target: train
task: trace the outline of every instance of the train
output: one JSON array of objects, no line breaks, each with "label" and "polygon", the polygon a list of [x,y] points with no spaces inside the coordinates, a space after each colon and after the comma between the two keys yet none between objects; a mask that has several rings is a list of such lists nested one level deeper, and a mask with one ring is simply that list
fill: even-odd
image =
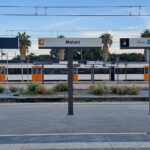
[{"label": "train", "polygon": [[[123,81],[146,81],[149,79],[148,68],[148,64],[147,62],[143,62],[139,63],[138,62],[134,63],[121,62],[118,64],[113,63],[108,63],[104,65],[101,63],[91,62],[93,63],[85,63],[79,64],[78,62],[74,63],[74,77],[73,75],[74,81],[89,81],[93,80],[98,81],[110,81],[108,80],[114,81],[118,80]],[[45,63],[15,63],[0,63],[0,81],[3,82],[9,81],[8,82],[32,81],[36,82],[37,81],[66,81],[68,74],[67,76],[68,71],[67,62],[64,62],[60,63],[55,63],[51,64]]]}]

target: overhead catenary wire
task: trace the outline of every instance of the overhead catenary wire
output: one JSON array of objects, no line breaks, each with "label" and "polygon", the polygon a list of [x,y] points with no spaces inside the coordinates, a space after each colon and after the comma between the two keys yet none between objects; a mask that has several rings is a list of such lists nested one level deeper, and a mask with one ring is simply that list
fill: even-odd
[{"label": "overhead catenary wire", "polygon": [[[1,8],[6,8],[6,10],[10,8],[16,9],[14,10],[17,11],[17,8],[25,8],[27,9],[29,8],[34,10],[34,12],[32,13],[20,13],[20,11],[16,13],[9,13],[10,11],[7,13],[0,13],[0,16],[32,16],[30,17],[37,16],[41,16],[58,17],[120,17],[137,16],[150,16],[150,14],[142,13],[141,9],[146,7],[149,8],[150,6],[150,5],[124,5],[126,6],[120,5],[78,5],[74,6],[70,5],[62,6],[64,5],[52,6],[39,6],[41,5],[33,6],[28,6],[10,5],[1,5],[0,8],[1,11]],[[49,10],[53,8],[56,9],[75,9],[86,9],[84,8],[91,9],[98,8],[100,11],[103,8],[119,8],[123,9],[124,8],[129,8],[125,11],[127,11],[127,13],[119,14],[105,13],[107,14],[101,13],[99,12],[95,14],[94,13],[86,14],[88,13],[81,14],[83,13],[77,14],[79,13],[74,14],[70,13],[58,13],[60,14],[54,13],[50,13]],[[133,11],[135,7],[136,8],[139,10],[135,13],[133,13],[132,10],[133,8]],[[39,10],[39,9],[43,9],[42,12],[40,11]],[[23,11],[25,9],[21,10]]]},{"label": "overhead catenary wire", "polygon": [[117,7],[122,8],[129,8],[134,7],[132,8],[150,7],[150,5],[53,5],[49,6],[45,5],[46,6],[41,5],[43,6],[39,5],[0,5],[0,7],[5,8],[20,8],[18,7],[23,8],[68,8],[66,9],[72,8],[76,9],[77,8],[112,8],[116,7],[119,8]]},{"label": "overhead catenary wire", "polygon": [[134,31],[145,30],[145,28],[137,28],[133,29],[131,28],[127,29],[129,28],[126,28],[122,29],[110,29],[112,30],[108,29],[58,29],[54,30],[50,29],[0,29],[1,31],[10,32],[17,32],[22,31],[37,32],[48,32],[46,31],[53,32],[84,32],[89,31],[87,32],[99,31],[103,32],[107,31],[111,31],[109,32],[114,31],[125,31],[123,32],[130,31]]},{"label": "overhead catenary wire", "polygon": [[148,16],[146,17],[150,16],[150,14],[44,14],[46,13],[42,14],[18,14],[20,13],[16,14],[18,13],[12,14],[14,13],[10,14],[0,13],[0,16],[32,16],[30,17],[37,16],[42,16],[57,17],[123,17],[134,16],[132,17],[139,16],[144,16],[142,17],[146,16],[144,17]]}]

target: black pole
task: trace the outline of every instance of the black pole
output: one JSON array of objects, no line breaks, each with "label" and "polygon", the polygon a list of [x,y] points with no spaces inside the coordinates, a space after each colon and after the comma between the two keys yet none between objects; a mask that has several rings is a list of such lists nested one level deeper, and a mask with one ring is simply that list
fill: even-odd
[{"label": "black pole", "polygon": [[119,84],[119,57],[116,58],[117,66],[117,84]]},{"label": "black pole", "polygon": [[42,83],[44,86],[44,64],[42,62]]},{"label": "black pole", "polygon": [[70,49],[68,49],[68,115],[73,115],[73,51],[70,47]]},{"label": "black pole", "polygon": [[148,97],[149,101],[149,113],[148,113],[150,116],[150,49],[147,49],[148,55],[149,55],[149,59],[148,62],[149,60],[148,73],[148,77],[149,89],[148,88],[149,92],[149,97],[148,95],[149,99]]},{"label": "black pole", "polygon": [[92,84],[94,84],[94,64],[92,64],[91,71],[91,76]]}]

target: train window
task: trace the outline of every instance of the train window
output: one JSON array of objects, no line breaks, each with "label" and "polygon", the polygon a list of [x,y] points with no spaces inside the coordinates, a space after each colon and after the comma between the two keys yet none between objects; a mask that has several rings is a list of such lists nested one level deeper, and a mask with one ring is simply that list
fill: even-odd
[{"label": "train window", "polygon": [[80,68],[78,70],[78,74],[84,74],[84,70]]},{"label": "train window", "polygon": [[100,74],[109,74],[109,68],[103,68],[99,70],[101,71]]},{"label": "train window", "polygon": [[31,74],[31,68],[26,69],[28,68],[24,68],[23,70],[23,74]]},{"label": "train window", "polygon": [[44,74],[67,74],[67,68],[56,68],[58,69],[54,68],[45,68],[44,70]]},{"label": "train window", "polygon": [[121,74],[125,74],[125,69],[123,68],[119,68],[118,71],[119,69],[118,73]]},{"label": "train window", "polygon": [[109,74],[109,68],[95,68],[94,71],[95,74]]},{"label": "train window", "polygon": [[148,74],[149,71],[148,68],[145,68],[145,74]]},{"label": "train window", "polygon": [[[94,68],[94,74],[109,74],[109,68]],[[79,68],[78,71],[79,74],[91,74],[91,68]]]},{"label": "train window", "polygon": [[0,74],[5,74],[5,68],[0,68]]},{"label": "train window", "polygon": [[41,74],[42,73],[42,69],[41,68],[37,68],[36,71],[37,74]]},{"label": "train window", "polygon": [[142,68],[127,68],[127,73],[130,74],[144,74],[144,69]]},{"label": "train window", "polygon": [[53,71],[49,68],[45,68],[44,70],[44,74],[50,74],[50,71]]},{"label": "train window", "polygon": [[33,68],[32,71],[33,74],[41,74],[42,73],[42,69],[40,68]]},{"label": "train window", "polygon": [[78,71],[79,74],[91,74],[91,68],[79,68]]},{"label": "train window", "polygon": [[[126,74],[124,73],[131,74],[144,74],[144,69],[142,68],[121,68],[117,69],[117,67],[115,73],[116,71],[116,75],[117,73],[122,74]],[[118,71],[119,69],[119,73]]]},{"label": "train window", "polygon": [[32,74],[36,74],[36,68],[32,68]]},{"label": "train window", "polygon": [[8,70],[8,74],[15,74],[13,75],[18,74],[22,74],[22,69],[20,68],[9,68]]},{"label": "train window", "polygon": [[67,74],[68,73],[67,70],[69,69],[62,69],[64,68],[60,69],[60,74]]},{"label": "train window", "polygon": [[32,68],[32,74],[35,74],[36,73],[35,68]]}]

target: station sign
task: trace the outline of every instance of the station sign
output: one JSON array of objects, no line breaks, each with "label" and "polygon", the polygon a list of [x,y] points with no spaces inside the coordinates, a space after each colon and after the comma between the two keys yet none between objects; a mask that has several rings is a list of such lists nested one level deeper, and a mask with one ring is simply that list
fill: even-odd
[{"label": "station sign", "polygon": [[102,47],[102,39],[100,38],[40,38],[39,37],[38,42],[39,49],[43,49],[58,48],[87,48],[85,47],[91,48],[98,47]]},{"label": "station sign", "polygon": [[150,38],[121,38],[120,41],[120,49],[139,49],[150,48]]},{"label": "station sign", "polygon": [[19,41],[17,37],[0,37],[0,49],[18,49],[19,47]]}]

